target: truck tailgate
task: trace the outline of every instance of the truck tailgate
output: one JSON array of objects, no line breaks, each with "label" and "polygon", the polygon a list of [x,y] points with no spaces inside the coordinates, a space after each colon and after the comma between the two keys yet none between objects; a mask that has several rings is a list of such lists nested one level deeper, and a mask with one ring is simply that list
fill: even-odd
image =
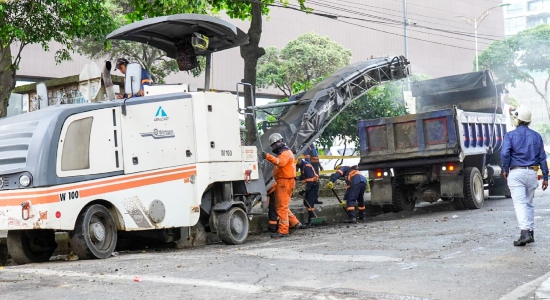
[{"label": "truck tailgate", "polygon": [[359,121],[358,125],[360,141],[361,159],[360,165],[376,162],[426,157],[458,154],[459,149],[459,145],[457,137],[457,129],[455,123],[455,109],[441,110],[411,115],[371,120]]}]

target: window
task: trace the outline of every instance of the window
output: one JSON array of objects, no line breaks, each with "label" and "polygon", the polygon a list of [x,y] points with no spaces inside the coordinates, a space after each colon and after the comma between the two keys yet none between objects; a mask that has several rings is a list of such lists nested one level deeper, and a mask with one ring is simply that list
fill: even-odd
[{"label": "window", "polygon": [[511,15],[514,14],[518,14],[523,12],[523,3],[514,3],[507,6],[507,13]]},{"label": "window", "polygon": [[541,15],[537,16],[527,17],[527,28],[538,26],[538,25],[547,23],[547,20],[548,16],[546,15],[542,16]]},{"label": "window", "polygon": [[65,171],[89,169],[90,167],[89,151],[91,130],[93,121],[93,116],[73,121],[69,126],[64,137],[62,154],[61,159],[61,170]]},{"label": "window", "polygon": [[521,17],[517,17],[513,18],[510,18],[505,20],[505,32],[516,32],[525,29],[525,18]]},{"label": "window", "polygon": [[537,1],[532,1],[528,2],[528,11],[536,11],[542,9],[542,0],[535,0]]}]

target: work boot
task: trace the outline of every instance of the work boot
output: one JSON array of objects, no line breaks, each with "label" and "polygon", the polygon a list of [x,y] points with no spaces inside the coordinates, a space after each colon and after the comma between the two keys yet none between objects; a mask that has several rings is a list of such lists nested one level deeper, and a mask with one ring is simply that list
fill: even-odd
[{"label": "work boot", "polygon": [[359,216],[358,219],[360,221],[365,221],[366,217],[364,216]]},{"label": "work boot", "polygon": [[313,204],[323,204],[323,202],[318,200],[315,200],[317,201]]},{"label": "work boot", "polygon": [[535,242],[534,237],[534,230],[530,230],[531,240],[532,241],[527,243],[530,243]]},{"label": "work boot", "polygon": [[346,223],[357,223],[357,218],[355,216],[351,216],[347,218],[349,219],[344,222]]},{"label": "work boot", "polygon": [[518,240],[513,242],[513,245],[516,246],[524,246],[528,243],[530,243],[534,241],[533,237],[531,236],[531,232],[528,230],[521,230],[520,236]]},{"label": "work boot", "polygon": [[299,223],[293,227],[290,228],[289,231],[290,234],[294,233],[297,229],[304,229],[308,228],[301,223]]},{"label": "work boot", "polygon": [[276,224],[272,225],[270,225],[272,224],[268,225],[268,232],[273,233],[277,232],[278,230],[278,226]]},{"label": "work boot", "polygon": [[271,238],[277,239],[281,238],[285,238],[289,236],[288,234],[282,234],[278,232],[273,233],[269,234],[271,235]]}]

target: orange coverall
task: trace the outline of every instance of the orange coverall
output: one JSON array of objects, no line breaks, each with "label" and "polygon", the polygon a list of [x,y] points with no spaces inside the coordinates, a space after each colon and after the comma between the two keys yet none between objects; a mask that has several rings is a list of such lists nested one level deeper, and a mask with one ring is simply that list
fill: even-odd
[{"label": "orange coverall", "polygon": [[278,232],[281,234],[289,234],[289,229],[299,224],[299,220],[293,215],[289,208],[292,193],[295,186],[296,169],[294,161],[294,156],[291,150],[285,150],[276,157],[268,153],[265,158],[274,165],[273,175],[276,182],[275,193],[276,203],[275,201],[275,206],[279,220]]}]

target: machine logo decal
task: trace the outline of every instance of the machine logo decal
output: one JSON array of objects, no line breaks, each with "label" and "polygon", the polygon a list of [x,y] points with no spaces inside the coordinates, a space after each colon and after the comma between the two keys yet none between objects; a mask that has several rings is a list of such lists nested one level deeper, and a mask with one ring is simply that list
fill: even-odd
[{"label": "machine logo decal", "polygon": [[169,118],[165,111],[163,110],[162,106],[159,106],[155,115],[154,121],[167,121]]},{"label": "machine logo decal", "polygon": [[155,139],[170,138],[175,137],[175,133],[174,130],[168,129],[153,129],[153,132],[140,133],[141,136],[144,137],[152,136]]}]

